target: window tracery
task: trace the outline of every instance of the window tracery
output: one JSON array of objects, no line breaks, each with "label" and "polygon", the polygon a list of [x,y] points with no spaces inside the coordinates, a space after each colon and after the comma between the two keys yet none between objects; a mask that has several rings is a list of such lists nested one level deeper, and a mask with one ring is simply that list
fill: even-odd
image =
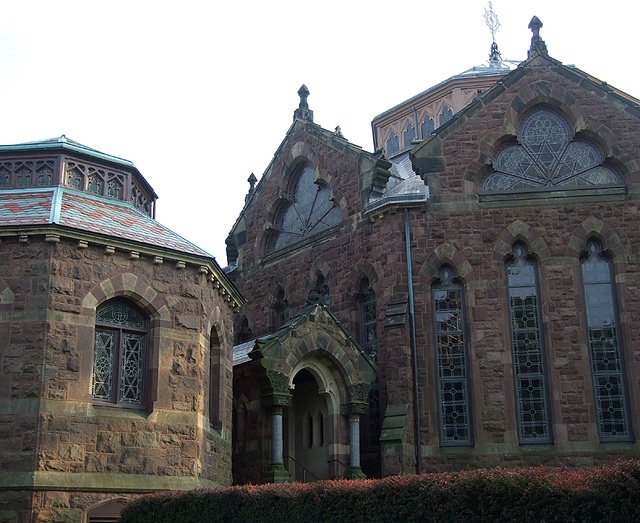
[{"label": "window tracery", "polygon": [[299,171],[295,186],[290,195],[288,204],[281,210],[275,221],[275,230],[270,245],[270,251],[277,250],[293,244],[315,235],[339,224],[341,220],[341,213],[340,209],[331,198],[331,190],[315,182],[315,169],[309,165],[302,167]]},{"label": "window tracery", "polygon": [[441,441],[443,445],[472,445],[472,435],[470,418],[469,381],[466,344],[464,331],[463,286],[454,280],[454,271],[446,265],[440,272],[440,281],[433,286],[433,306],[435,322],[435,334],[437,350],[438,387],[440,410],[440,427]]},{"label": "window tracery", "polygon": [[115,299],[104,303],[97,309],[96,316],[95,341],[94,349],[92,393],[95,400],[122,405],[141,406],[143,402],[144,370],[144,363],[146,356],[147,321],[142,312],[125,300]]},{"label": "window tracery", "polygon": [[528,249],[522,244],[516,243],[513,249],[513,259],[507,263],[507,272],[511,334],[511,342],[513,358],[519,435],[521,443],[545,443],[551,441],[550,423],[547,402],[542,332],[540,316],[537,276],[537,265],[529,257]]},{"label": "window tracery", "polygon": [[582,259],[581,264],[590,356],[598,422],[598,430],[601,441],[618,441],[631,439],[631,434],[627,409],[627,401],[623,376],[622,357],[620,349],[619,331],[613,284],[611,261],[603,255],[601,245],[592,239],[587,246],[587,255]]},{"label": "window tracery", "polygon": [[563,117],[546,108],[538,108],[524,118],[517,134],[517,143],[508,144],[499,150],[493,160],[494,171],[480,183],[480,193],[495,193],[563,188],[583,188],[597,186],[622,184],[621,176],[603,163],[605,159],[603,152],[596,144],[588,140],[576,138],[573,129]]},{"label": "window tracery", "polygon": [[369,281],[366,277],[361,280],[359,297],[360,327],[360,339],[363,350],[373,359],[377,361],[377,349],[378,345],[377,334],[377,313],[376,296],[374,291],[369,285]]}]

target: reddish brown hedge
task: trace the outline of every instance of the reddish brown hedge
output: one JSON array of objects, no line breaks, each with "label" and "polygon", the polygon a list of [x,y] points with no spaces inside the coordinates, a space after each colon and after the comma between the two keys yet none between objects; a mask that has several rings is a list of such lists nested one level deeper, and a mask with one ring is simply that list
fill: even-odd
[{"label": "reddish brown hedge", "polygon": [[609,523],[640,521],[640,461],[620,461],[612,464],[586,470],[579,470],[544,467],[504,469],[483,469],[452,473],[395,476],[379,480],[338,480],[304,484],[298,483],[235,487],[223,489],[163,493],[140,498],[132,502],[124,509],[121,519],[122,523],[270,522],[278,523],[301,522],[429,522],[483,521],[500,522],[534,522],[605,521]]}]

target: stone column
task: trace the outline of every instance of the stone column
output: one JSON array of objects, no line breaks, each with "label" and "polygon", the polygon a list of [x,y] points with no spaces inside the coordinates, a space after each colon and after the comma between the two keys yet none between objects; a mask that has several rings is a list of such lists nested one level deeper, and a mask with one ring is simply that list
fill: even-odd
[{"label": "stone column", "polygon": [[271,420],[271,447],[272,453],[271,466],[273,467],[278,464],[283,465],[283,406],[274,406],[272,411]]},{"label": "stone column", "polygon": [[360,464],[360,414],[349,414],[350,438],[350,468],[353,470],[359,470],[361,465]]}]

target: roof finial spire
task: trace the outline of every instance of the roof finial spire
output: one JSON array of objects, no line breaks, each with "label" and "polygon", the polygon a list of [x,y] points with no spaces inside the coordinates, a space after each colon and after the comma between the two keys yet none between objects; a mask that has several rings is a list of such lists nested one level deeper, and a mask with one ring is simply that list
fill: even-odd
[{"label": "roof finial spire", "polygon": [[496,33],[498,32],[501,25],[498,18],[497,14],[493,10],[492,3],[493,2],[489,1],[489,9],[484,8],[484,16],[485,22],[491,32],[492,38],[491,53],[490,51],[489,60],[492,62],[500,62],[502,59],[495,38]]},{"label": "roof finial spire", "polygon": [[530,50],[528,52],[528,57],[539,55],[548,56],[548,51],[545,43],[542,39],[539,34],[540,30],[543,26],[542,22],[535,16],[534,16],[529,23],[528,27],[533,33]]},{"label": "roof finial spire", "polygon": [[313,122],[313,111],[310,110],[307,101],[307,97],[309,96],[310,92],[304,83],[297,92],[300,98],[299,108],[294,111],[294,121],[297,119]]}]

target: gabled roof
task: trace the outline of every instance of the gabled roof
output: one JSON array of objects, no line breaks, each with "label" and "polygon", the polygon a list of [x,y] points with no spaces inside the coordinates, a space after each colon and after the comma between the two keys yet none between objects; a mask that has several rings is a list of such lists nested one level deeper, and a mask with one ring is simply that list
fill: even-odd
[{"label": "gabled roof", "polygon": [[8,190],[0,191],[0,229],[8,227],[25,227],[53,225],[97,235],[122,239],[131,242],[211,258],[212,256],[135,208],[131,204],[61,187]]},{"label": "gabled roof", "polygon": [[360,346],[327,306],[320,304],[313,304],[301,309],[297,315],[291,319],[275,332],[266,336],[233,347],[233,366],[239,365],[265,357],[272,352],[286,340],[294,336],[295,331],[308,322],[317,322],[317,315],[323,318],[322,323],[330,325],[338,331],[342,339],[348,342],[349,346],[358,353],[364,364],[370,371],[375,372],[376,366],[372,359],[366,355]]}]

